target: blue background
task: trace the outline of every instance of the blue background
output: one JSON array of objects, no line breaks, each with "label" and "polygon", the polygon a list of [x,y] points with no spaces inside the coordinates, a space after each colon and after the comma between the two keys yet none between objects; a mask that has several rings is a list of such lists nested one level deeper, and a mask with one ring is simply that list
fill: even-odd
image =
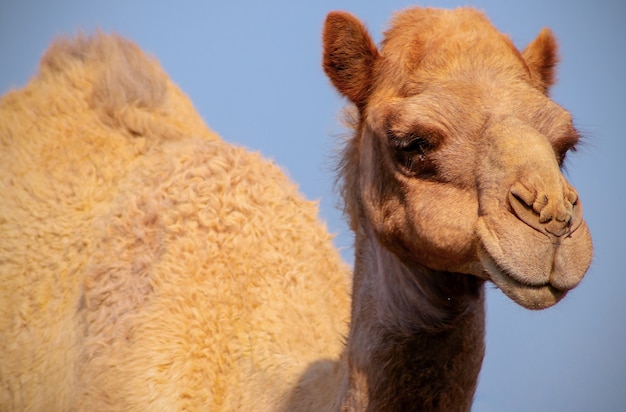
[{"label": "blue background", "polygon": [[[327,12],[336,8],[351,11],[364,21],[377,42],[392,12],[412,4],[405,1],[205,1],[36,1],[0,0],[0,94],[24,84],[34,75],[42,53],[56,36],[97,29],[118,33],[135,41],[146,51],[157,57],[170,76],[191,98],[206,122],[226,140],[258,150],[281,165],[308,198],[321,200],[321,218],[327,222],[345,259],[351,262],[351,235],[339,212],[333,186],[334,155],[342,132],[339,114],[343,102],[329,84],[320,67],[322,22]],[[560,40],[561,60],[558,85],[552,91],[553,98],[572,112],[578,128],[588,137],[578,152],[568,157],[567,176],[580,192],[595,244],[595,260],[584,282],[556,307],[540,312],[524,311],[492,287],[488,289],[487,352],[473,411],[622,411],[626,402],[626,271],[620,261],[626,254],[625,142],[622,122],[626,117],[626,3],[619,0],[587,1],[562,1],[528,0],[514,3],[484,0],[472,4],[484,10],[498,28],[509,34],[520,49],[535,37],[543,26],[551,27]],[[452,8],[465,2],[433,1],[424,5]]]}]

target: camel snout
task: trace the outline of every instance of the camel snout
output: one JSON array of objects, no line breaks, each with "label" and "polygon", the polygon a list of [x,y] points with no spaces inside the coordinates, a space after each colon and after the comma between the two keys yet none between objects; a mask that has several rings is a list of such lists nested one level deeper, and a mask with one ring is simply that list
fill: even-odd
[{"label": "camel snout", "polygon": [[546,189],[528,182],[523,183],[519,181],[513,184],[509,192],[508,201],[513,213],[523,222],[529,226],[555,240],[569,235],[579,227],[582,222],[582,205],[576,192],[564,178],[561,183],[551,190]]}]

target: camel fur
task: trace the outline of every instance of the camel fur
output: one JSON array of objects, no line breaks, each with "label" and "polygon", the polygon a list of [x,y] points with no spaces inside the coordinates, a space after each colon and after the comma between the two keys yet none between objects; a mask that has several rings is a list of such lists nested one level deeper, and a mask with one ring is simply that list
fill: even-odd
[{"label": "camel fur", "polygon": [[347,326],[349,270],[332,246],[330,236],[317,219],[317,205],[305,200],[275,165],[256,154],[225,143],[205,126],[189,101],[164,74],[155,60],[146,57],[134,44],[115,36],[98,35],[57,40],[44,56],[37,76],[23,89],[8,93],[0,102],[1,152],[0,257],[0,405],[2,410],[246,410],[251,403],[263,410],[280,403],[306,366],[316,360],[337,358]]},{"label": "camel fur", "polygon": [[490,280],[519,305],[536,310],[555,304],[580,282],[591,261],[592,247],[579,196],[559,171],[566,153],[577,145],[578,136],[568,113],[546,95],[553,82],[557,45],[547,29],[521,53],[478,12],[468,8],[451,11],[415,8],[396,14],[380,48],[373,43],[362,22],[346,12],[331,12],[325,22],[323,67],[332,84],[352,105],[353,134],[344,150],[339,173],[347,216],[355,233],[355,260],[352,272],[341,260],[324,225],[318,221],[316,203],[306,201],[276,165],[257,154],[224,142],[204,124],[187,97],[169,80],[156,61],[119,36],[99,34],[58,39],[43,56],[38,73],[26,86],[0,98],[0,409],[4,411],[172,411],[176,410],[245,411],[470,411],[484,350],[484,283]]}]

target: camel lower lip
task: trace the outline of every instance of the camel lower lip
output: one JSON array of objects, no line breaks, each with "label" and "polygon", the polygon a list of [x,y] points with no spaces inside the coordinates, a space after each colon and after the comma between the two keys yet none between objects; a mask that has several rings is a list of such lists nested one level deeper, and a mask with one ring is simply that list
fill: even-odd
[{"label": "camel lower lip", "polygon": [[481,260],[485,269],[493,283],[507,295],[512,300],[526,308],[531,309],[543,309],[551,306],[555,304],[563,298],[567,292],[559,289],[550,284],[534,285],[525,284],[517,280],[498,265],[484,250],[481,254]]}]

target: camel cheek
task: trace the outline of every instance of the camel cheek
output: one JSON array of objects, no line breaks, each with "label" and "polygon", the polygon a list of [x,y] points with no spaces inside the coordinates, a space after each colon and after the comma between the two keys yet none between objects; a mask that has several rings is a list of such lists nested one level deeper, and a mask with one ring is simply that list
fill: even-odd
[{"label": "camel cheek", "polygon": [[[416,187],[411,191],[412,195],[407,202],[407,209],[411,211],[411,219],[405,225],[404,229],[410,236],[408,240],[415,256],[423,264],[435,270],[468,272],[460,269],[477,261],[474,236],[477,219],[477,201],[470,193],[454,187],[441,185],[427,181],[412,182]],[[438,199],[437,203],[431,200]]]}]

